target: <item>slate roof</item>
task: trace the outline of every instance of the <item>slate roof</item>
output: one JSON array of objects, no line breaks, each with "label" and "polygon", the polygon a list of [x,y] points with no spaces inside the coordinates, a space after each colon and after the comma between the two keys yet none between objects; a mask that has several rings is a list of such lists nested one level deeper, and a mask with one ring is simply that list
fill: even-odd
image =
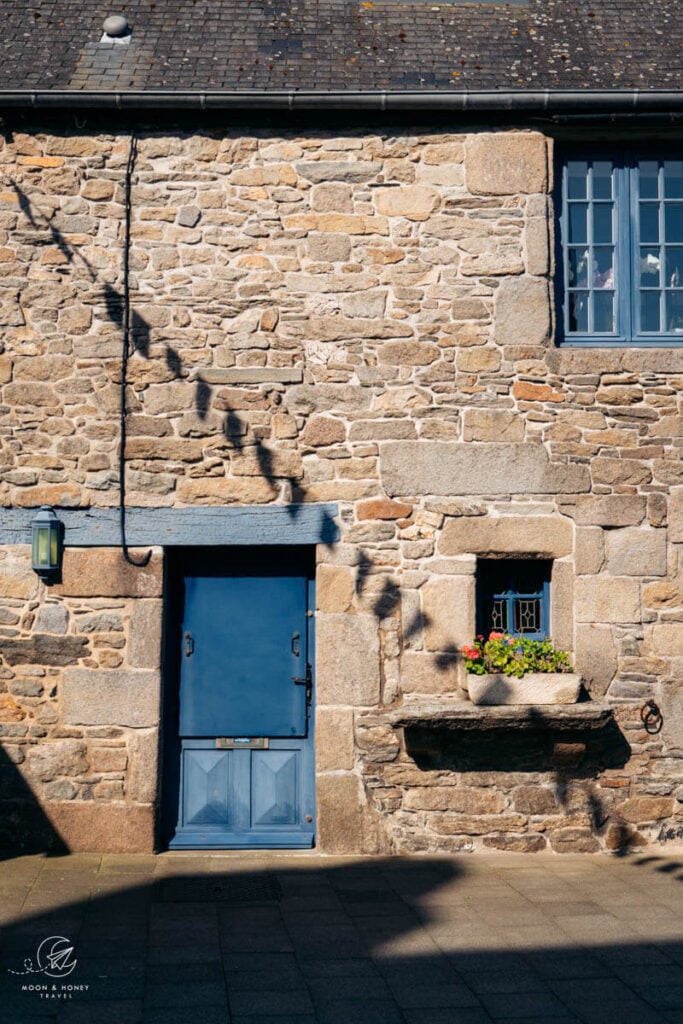
[{"label": "slate roof", "polygon": [[[671,90],[679,88],[683,50],[683,4],[677,0],[518,0],[506,3],[421,0],[155,0],[0,0],[0,89],[316,90],[425,91],[574,89]],[[133,29],[127,46],[100,42],[104,17],[124,13]]]}]

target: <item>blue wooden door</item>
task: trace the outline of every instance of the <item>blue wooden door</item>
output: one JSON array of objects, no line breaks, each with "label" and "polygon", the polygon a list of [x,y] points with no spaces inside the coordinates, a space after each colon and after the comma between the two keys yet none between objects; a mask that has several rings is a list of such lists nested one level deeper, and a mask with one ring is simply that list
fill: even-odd
[{"label": "blue wooden door", "polygon": [[179,722],[181,767],[178,821],[170,846],[174,848],[307,847],[314,843],[314,763],[312,697],[312,579],[290,557],[271,555],[259,565],[234,556],[234,571],[227,575],[201,560],[184,575],[184,608],[181,628]]}]

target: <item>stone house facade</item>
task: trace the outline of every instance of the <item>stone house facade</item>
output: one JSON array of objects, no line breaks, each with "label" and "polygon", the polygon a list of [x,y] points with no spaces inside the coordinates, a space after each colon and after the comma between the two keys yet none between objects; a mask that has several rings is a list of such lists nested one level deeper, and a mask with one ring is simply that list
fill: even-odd
[{"label": "stone house facade", "polygon": [[[80,121],[35,113],[8,119],[0,151],[0,798],[3,844],[59,844],[82,850],[153,850],[171,843],[190,768],[179,777],[178,717],[188,647],[178,595],[196,557],[220,578],[253,557],[267,577],[285,548],[315,586],[309,654],[313,684],[307,729],[316,794],[302,797],[316,847],[329,853],[499,850],[621,851],[647,843],[676,843],[683,837],[683,408],[683,350],[675,345],[561,345],[556,281],[559,132],[520,116],[440,120],[376,118],[340,126],[249,124],[134,121],[106,127],[102,115]],[[506,718],[468,704],[461,647],[474,637],[482,564],[505,559],[547,564],[551,634],[582,676],[586,700],[557,717],[510,712]],[[65,528],[60,582],[46,585],[31,569],[30,523],[42,504],[53,506]],[[122,552],[119,518],[122,386],[125,390],[125,518],[130,560]],[[131,351],[123,376],[122,335],[129,314]],[[653,730],[646,701],[657,704]]]}]

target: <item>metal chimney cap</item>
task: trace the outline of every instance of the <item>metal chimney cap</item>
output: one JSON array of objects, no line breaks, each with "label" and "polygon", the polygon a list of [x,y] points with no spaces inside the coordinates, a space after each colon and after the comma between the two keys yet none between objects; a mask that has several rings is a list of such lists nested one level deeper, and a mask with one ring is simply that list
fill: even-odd
[{"label": "metal chimney cap", "polygon": [[113,15],[106,18],[103,24],[103,29],[106,35],[112,38],[118,38],[126,35],[129,31],[129,25],[127,19],[121,15]]}]

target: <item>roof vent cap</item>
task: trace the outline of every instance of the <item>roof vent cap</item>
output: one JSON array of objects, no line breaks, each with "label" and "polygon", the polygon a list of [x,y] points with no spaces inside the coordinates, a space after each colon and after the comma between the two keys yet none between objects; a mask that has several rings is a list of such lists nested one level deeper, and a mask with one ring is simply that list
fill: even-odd
[{"label": "roof vent cap", "polygon": [[127,19],[121,15],[113,15],[106,18],[103,24],[104,33],[111,38],[120,38],[130,33],[129,26]]}]

